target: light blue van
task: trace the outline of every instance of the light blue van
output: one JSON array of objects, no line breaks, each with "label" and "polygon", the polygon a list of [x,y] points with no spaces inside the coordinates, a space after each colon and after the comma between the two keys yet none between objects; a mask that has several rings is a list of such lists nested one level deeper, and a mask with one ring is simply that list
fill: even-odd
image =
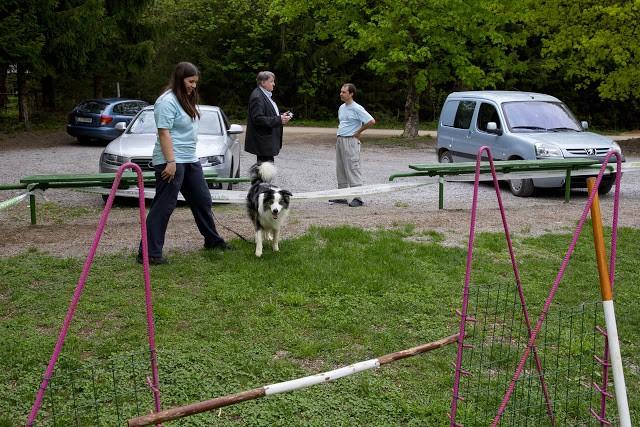
[{"label": "light blue van", "polygon": [[[621,153],[620,146],[609,138],[586,131],[588,124],[576,120],[567,106],[555,97],[544,94],[514,91],[471,91],[450,93],[443,107],[438,125],[437,148],[438,160],[442,163],[474,161],[479,148],[484,145],[490,147],[494,160],[535,160],[573,158],[589,158],[603,161],[606,154],[611,150]],[[509,184],[512,193],[517,196],[526,197],[531,195],[536,187],[545,188],[560,187],[564,185],[564,178],[512,179]],[[599,191],[600,195],[608,193],[615,182],[615,175],[604,175]],[[586,177],[574,177],[571,183],[573,187],[586,187]]]}]

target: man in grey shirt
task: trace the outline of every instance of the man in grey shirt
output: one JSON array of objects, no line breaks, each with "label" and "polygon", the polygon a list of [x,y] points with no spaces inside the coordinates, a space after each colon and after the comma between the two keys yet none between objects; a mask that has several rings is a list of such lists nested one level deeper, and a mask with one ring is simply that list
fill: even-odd
[{"label": "man in grey shirt", "polygon": [[[338,188],[344,188],[362,186],[362,178],[360,168],[360,135],[367,129],[376,124],[375,120],[362,106],[355,102],[356,88],[352,83],[345,83],[341,88],[340,97],[343,102],[338,111],[339,125],[337,133],[336,152],[336,168]],[[332,199],[328,202],[347,204],[351,207],[360,207],[365,203],[357,197],[350,202],[345,199]]]}]

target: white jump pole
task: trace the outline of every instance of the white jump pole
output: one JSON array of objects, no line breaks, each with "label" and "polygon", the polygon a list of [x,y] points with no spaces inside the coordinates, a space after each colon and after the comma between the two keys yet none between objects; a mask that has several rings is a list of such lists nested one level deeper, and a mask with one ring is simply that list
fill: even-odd
[{"label": "white jump pole", "polygon": [[314,375],[261,387],[231,395],[224,396],[147,415],[128,420],[128,427],[138,427],[161,423],[231,405],[245,401],[252,400],[270,395],[296,390],[323,383],[329,382],[343,377],[374,368],[402,359],[414,356],[457,342],[459,333],[451,336],[415,347],[393,353],[377,358],[357,363],[330,371]]},{"label": "white jump pole", "polygon": [[631,421],[620,349],[613,300],[613,296],[606,257],[602,220],[597,189],[594,190],[596,178],[588,178],[587,181],[588,188],[590,193],[595,192],[591,209],[592,224],[598,269],[608,343],[610,359],[613,375],[615,394],[619,418],[621,427],[631,427]]}]

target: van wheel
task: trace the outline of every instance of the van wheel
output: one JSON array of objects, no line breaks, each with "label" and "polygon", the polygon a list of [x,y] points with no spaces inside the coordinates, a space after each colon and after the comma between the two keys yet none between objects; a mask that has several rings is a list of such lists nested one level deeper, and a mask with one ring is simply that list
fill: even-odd
[{"label": "van wheel", "polygon": [[600,195],[604,195],[608,194],[611,190],[615,182],[615,179],[611,179],[607,181],[601,181],[600,185],[598,188],[598,194]]},{"label": "van wheel", "polygon": [[512,194],[518,197],[528,197],[532,195],[534,191],[534,185],[532,179],[517,179],[515,180],[510,180],[509,183],[510,190]]},{"label": "van wheel", "polygon": [[439,163],[453,163],[453,161],[451,153],[448,151],[444,151],[439,154],[439,160],[438,158]]}]

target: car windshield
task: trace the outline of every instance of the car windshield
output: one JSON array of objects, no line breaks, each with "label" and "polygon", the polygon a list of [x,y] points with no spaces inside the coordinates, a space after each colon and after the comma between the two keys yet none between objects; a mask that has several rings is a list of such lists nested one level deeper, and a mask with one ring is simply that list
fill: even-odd
[{"label": "car windshield", "polygon": [[[201,117],[199,122],[198,131],[198,135],[223,135],[221,127],[221,122],[217,111],[206,110],[201,112]],[[153,110],[145,110],[140,114],[132,124],[128,132],[132,134],[156,134],[157,132]]]},{"label": "car windshield", "polygon": [[503,103],[502,107],[510,130],[514,132],[549,131],[582,131],[581,126],[573,116],[568,108],[563,103],[557,102],[533,101],[527,101],[523,102],[513,102]]}]

